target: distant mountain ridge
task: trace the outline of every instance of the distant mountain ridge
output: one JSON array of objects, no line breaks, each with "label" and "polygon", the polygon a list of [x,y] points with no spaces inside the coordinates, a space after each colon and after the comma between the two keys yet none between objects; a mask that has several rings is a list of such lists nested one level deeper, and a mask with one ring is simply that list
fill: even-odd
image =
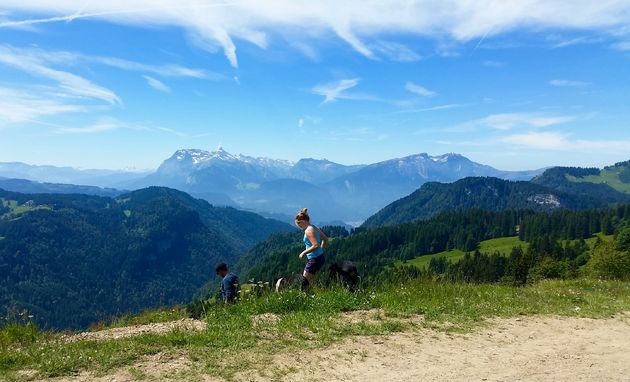
[{"label": "distant mountain ridge", "polygon": [[548,169],[528,182],[511,182],[492,177],[475,177],[465,178],[452,183],[427,183],[409,195],[386,206],[363,223],[364,228],[402,223],[429,218],[441,212],[474,208],[498,211],[504,209],[530,209],[536,211],[549,211],[559,208],[577,209],[610,207],[618,204],[630,202],[630,160],[602,168],[554,167]]},{"label": "distant mountain ridge", "polygon": [[346,205],[350,206],[356,211],[360,211],[362,216],[367,216],[377,210],[397,199],[409,194],[427,182],[452,182],[466,177],[477,176],[490,176],[513,180],[529,180],[534,175],[543,171],[501,171],[489,166],[476,163],[461,155],[452,153],[437,156],[433,156],[424,153],[385,161],[370,165],[354,173],[340,177],[327,184],[327,189]]},{"label": "distant mountain ridge", "polygon": [[13,192],[37,194],[42,193],[71,194],[79,194],[103,196],[107,196],[114,197],[126,192],[126,191],[109,188],[105,188],[94,186],[86,186],[70,184],[50,183],[43,183],[22,179],[9,179],[0,177],[0,189]]},{"label": "distant mountain ridge", "polygon": [[[197,149],[181,149],[176,151],[153,172],[139,176],[125,175],[129,179],[104,186],[122,189],[137,189],[153,186],[162,186],[181,190],[218,206],[232,206],[270,216],[286,216],[289,221],[297,209],[308,206],[318,223],[340,221],[358,224],[388,204],[411,193],[425,183],[430,181],[451,182],[470,176],[490,176],[513,180],[529,180],[543,170],[523,171],[503,171],[474,162],[459,154],[452,153],[433,156],[423,153],[384,161],[368,165],[343,165],[324,159],[307,158],[294,161],[229,153],[222,148],[212,151]],[[25,179],[35,180],[39,170],[30,169]],[[14,172],[3,172],[0,164],[0,176],[20,177]],[[120,174],[101,175],[100,182],[104,176],[124,176]],[[65,180],[67,169],[60,170]],[[78,183],[64,181],[60,183]]]},{"label": "distant mountain ridge", "polygon": [[76,184],[112,188],[126,188],[122,185],[143,177],[149,173],[145,171],[140,171],[77,169],[72,167],[63,167],[47,165],[32,165],[20,162],[0,162],[0,177],[28,180],[43,183]]},{"label": "distant mountain ridge", "polygon": [[579,197],[526,181],[509,181],[501,179],[488,177],[469,177],[450,183],[429,182],[408,196],[393,202],[365,221],[362,227],[374,227],[388,225],[392,225],[430,218],[443,212],[473,209],[480,209],[494,211],[500,211],[508,209],[527,209],[540,212],[564,208],[572,209],[598,207],[596,201]]},{"label": "distant mountain ridge", "polygon": [[346,166],[326,160],[302,159],[297,162],[232,154],[220,148],[214,151],[191,149],[178,150],[153,173],[133,185],[139,187],[158,185],[180,189],[199,197],[204,197],[204,193],[212,192],[211,203],[216,196],[234,201],[234,205],[261,213],[273,213],[292,216],[298,208],[309,207],[319,221],[361,221],[389,203],[408,194],[428,181],[450,182],[469,176],[495,176],[518,180],[529,179],[542,171],[507,172],[476,163],[458,154],[431,156],[425,153],[366,165]]}]

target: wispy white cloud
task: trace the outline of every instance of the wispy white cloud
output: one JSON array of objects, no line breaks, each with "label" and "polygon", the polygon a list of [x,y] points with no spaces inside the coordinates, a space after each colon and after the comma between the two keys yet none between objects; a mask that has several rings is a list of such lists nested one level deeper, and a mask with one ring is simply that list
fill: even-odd
[{"label": "wispy white cloud", "polygon": [[621,51],[630,51],[630,41],[623,41],[621,42],[615,43],[611,45],[612,48]]},{"label": "wispy white cloud", "polygon": [[0,128],[18,123],[31,121],[41,117],[67,113],[71,113],[82,112],[86,110],[84,106],[73,103],[68,103],[67,100],[60,100],[52,95],[45,92],[40,89],[33,91],[0,87]]},{"label": "wispy white cloud", "polygon": [[627,148],[630,147],[630,139],[622,140],[572,139],[570,134],[558,132],[526,132],[528,133],[509,135],[498,139],[498,143],[508,144],[527,149],[569,151],[576,152],[595,152],[603,150],[616,152],[627,153]]},{"label": "wispy white cloud", "polygon": [[33,76],[43,78],[57,83],[60,89],[66,92],[77,96],[101,100],[111,104],[120,104],[121,100],[113,91],[95,84],[84,78],[66,71],[58,70],[45,65],[42,59],[36,55],[31,54],[27,51],[13,48],[5,45],[0,47],[0,63],[9,66],[27,73]]},{"label": "wispy white cloud", "polygon": [[109,117],[103,117],[92,123],[89,123],[80,127],[74,127],[62,126],[54,124],[42,123],[43,124],[54,128],[53,132],[60,134],[96,134],[121,130],[128,130],[141,131],[151,133],[166,133],[185,138],[195,138],[209,135],[209,133],[195,134],[193,135],[181,132],[171,128],[161,126],[157,126],[150,123],[142,122],[128,122]]},{"label": "wispy white cloud", "polygon": [[171,92],[171,89],[167,85],[160,81],[154,78],[147,75],[143,75],[143,77],[147,82],[148,85],[154,89],[162,92],[169,93]]},{"label": "wispy white cloud", "polygon": [[60,127],[55,130],[57,133],[68,134],[90,134],[99,133],[127,128],[127,125],[116,120],[105,120],[82,127]]},{"label": "wispy white cloud", "polygon": [[446,110],[461,107],[465,105],[457,104],[445,104],[443,105],[439,105],[422,108],[408,109],[398,111],[395,113],[418,113],[434,111]]},{"label": "wispy white cloud", "polygon": [[393,61],[402,62],[414,62],[422,60],[422,56],[407,46],[396,42],[388,41],[378,41],[370,46],[371,50],[377,54],[385,57]]},{"label": "wispy white cloud", "polygon": [[575,119],[577,117],[570,115],[557,115],[535,112],[529,113],[508,113],[492,114],[482,118],[466,122],[450,127],[443,129],[446,132],[461,132],[474,131],[483,128],[490,128],[498,130],[509,130],[517,128],[543,128],[566,123]]},{"label": "wispy white cloud", "polygon": [[[267,46],[270,36],[283,35],[287,41],[311,39],[330,39],[330,32],[334,33],[360,54],[370,58],[387,58],[387,52],[377,49],[373,42],[394,34],[408,34],[425,36],[447,45],[449,41],[464,42],[493,36],[516,30],[556,30],[560,29],[587,30],[610,34],[630,22],[630,3],[626,0],[593,1],[587,0],[566,1],[562,0],[517,0],[506,2],[486,0],[473,2],[452,0],[447,1],[425,0],[410,2],[405,0],[379,1],[367,1],[349,0],[341,3],[331,0],[314,1],[302,0],[241,1],[211,2],[200,0],[182,0],[175,3],[168,0],[128,0],[124,2],[86,2],[79,13],[75,0],[39,1],[3,0],[3,9],[25,18],[0,21],[0,27],[15,27],[56,22],[68,22],[80,19],[93,19],[145,28],[160,26],[172,26],[182,28],[202,47],[213,53],[219,47],[234,67],[238,65],[236,40],[248,41],[263,48]],[[29,20],[28,15],[41,15]]]},{"label": "wispy white cloud", "polygon": [[430,97],[436,95],[436,93],[422,86],[415,84],[412,82],[407,82],[405,85],[405,89],[410,92],[424,97]]},{"label": "wispy white cloud", "polygon": [[183,77],[213,80],[219,80],[225,77],[221,74],[200,69],[195,69],[173,64],[157,65],[146,64],[118,58],[80,55],[75,55],[78,61],[92,62],[130,71],[146,72],[166,77]]},{"label": "wispy white cloud", "polygon": [[311,91],[314,94],[320,95],[325,97],[322,104],[326,104],[334,101],[338,99],[352,99],[352,97],[345,94],[346,90],[350,89],[358,85],[359,81],[358,77],[353,79],[344,79],[336,82],[324,84],[317,85],[312,88]]},{"label": "wispy white cloud", "polygon": [[312,61],[318,61],[319,59],[319,54],[318,52],[313,45],[307,43],[302,41],[296,41],[291,43],[291,46],[298,51],[304,56],[311,60]]},{"label": "wispy white cloud", "polygon": [[551,45],[551,49],[556,49],[568,47],[576,45],[590,44],[597,43],[603,41],[602,37],[598,36],[589,36],[569,37],[562,35],[556,34],[552,34],[547,36],[547,40]]},{"label": "wispy white cloud", "polygon": [[81,53],[65,51],[52,51],[34,47],[25,48],[12,46],[7,44],[0,44],[0,51],[21,57],[27,57],[31,60],[47,65],[71,67],[80,64],[92,64],[103,65],[127,71],[133,71],[153,74],[165,77],[174,77],[191,78],[213,80],[221,80],[226,77],[222,74],[201,69],[187,67],[174,64],[165,64],[159,65],[142,63],[117,57],[97,56],[86,55]]},{"label": "wispy white cloud", "polygon": [[554,79],[550,81],[549,80],[549,84],[553,86],[560,87],[581,87],[590,85],[590,83],[588,82],[579,81],[562,79]]}]

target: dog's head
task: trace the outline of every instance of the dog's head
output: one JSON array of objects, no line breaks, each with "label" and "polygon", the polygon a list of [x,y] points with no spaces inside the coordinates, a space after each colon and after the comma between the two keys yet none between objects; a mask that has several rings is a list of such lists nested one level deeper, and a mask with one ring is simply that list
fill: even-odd
[{"label": "dog's head", "polygon": [[358,271],[356,266],[352,262],[348,261],[344,261],[343,263],[339,264],[332,264],[329,268],[329,276],[331,280],[337,280],[343,283],[347,286],[351,287],[355,286],[358,282]]}]

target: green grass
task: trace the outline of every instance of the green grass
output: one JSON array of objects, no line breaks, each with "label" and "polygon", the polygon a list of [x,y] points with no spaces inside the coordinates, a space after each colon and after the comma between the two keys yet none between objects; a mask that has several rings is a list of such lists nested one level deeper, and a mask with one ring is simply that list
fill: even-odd
[{"label": "green grass", "polygon": [[0,197],[0,201],[2,202],[3,206],[7,207],[11,210],[0,217],[1,218],[6,218],[10,219],[18,217],[23,214],[27,212],[38,210],[46,209],[50,210],[51,208],[45,205],[37,205],[33,206],[25,204],[19,205],[17,201],[13,200],[8,200]]},{"label": "green grass", "polygon": [[517,235],[513,237],[505,237],[487,240],[480,243],[480,252],[485,253],[493,253],[498,252],[504,255],[509,255],[514,247],[521,246],[525,250],[529,245],[528,243],[519,239]]},{"label": "green grass", "polygon": [[[505,237],[487,240],[480,242],[479,252],[486,254],[491,254],[498,252],[504,256],[508,256],[514,247],[521,246],[525,251],[528,247],[529,243],[522,241],[516,236],[512,237]],[[420,268],[424,268],[428,266],[432,258],[441,257],[445,257],[452,262],[458,261],[465,256],[465,252],[457,249],[449,251],[445,251],[429,255],[423,255],[407,261],[406,264],[413,265]],[[598,238],[604,241],[613,241],[613,235],[603,235],[601,232],[586,240],[585,241],[592,250]],[[574,242],[575,240],[570,241]]]},{"label": "green grass", "polygon": [[[159,353],[163,356],[186,357],[193,365],[181,379],[199,379],[202,375],[221,376],[231,380],[238,371],[253,369],[265,371],[275,353],[320,347],[350,336],[384,334],[415,329],[419,325],[441,330],[460,331],[471,330],[486,318],[522,315],[549,314],[568,316],[607,317],[630,309],[630,282],[580,280],[566,281],[548,281],[522,288],[499,285],[456,284],[417,280],[405,284],[352,293],[340,289],[317,290],[311,295],[292,290],[282,294],[271,293],[228,306],[220,305],[210,309],[207,316],[208,329],[200,332],[176,330],[163,334],[145,334],[130,338],[104,341],[86,340],[68,343],[58,334],[42,332],[31,326],[9,325],[0,331],[0,379],[9,381],[72,375],[86,370],[99,376],[119,367],[127,370],[145,356]],[[360,322],[339,319],[343,311],[381,309],[384,313],[368,321]],[[275,319],[258,321],[251,319],[262,314],[272,314]],[[418,314],[424,315],[425,321],[414,321],[406,318]],[[34,375],[26,377],[19,370],[32,370]],[[143,322],[156,315],[149,315],[138,321]],[[144,376],[136,370],[132,374],[139,378]]]},{"label": "green grass", "polygon": [[602,233],[598,233],[593,236],[593,237],[586,239],[585,240],[585,241],[589,247],[589,248],[593,249],[598,238],[603,241],[606,242],[610,242],[614,240],[614,235],[605,235]]},{"label": "green grass", "polygon": [[579,183],[585,183],[606,184],[618,191],[626,193],[630,193],[630,183],[624,183],[619,177],[620,172],[623,171],[623,168],[613,168],[602,170],[598,176],[593,175],[580,178],[568,175],[567,174],[567,179],[572,182]]},{"label": "green grass", "polygon": [[[521,246],[524,250],[528,247],[528,243],[520,240],[517,235],[513,237],[505,237],[487,240],[480,242],[480,246],[479,249],[481,253],[493,254],[493,253],[498,252],[506,256],[510,253],[513,247]],[[430,262],[432,258],[440,257],[444,257],[453,262],[457,261],[464,257],[465,252],[457,249],[449,251],[445,251],[429,255],[423,255],[408,261],[405,263],[421,268],[425,268]]]}]

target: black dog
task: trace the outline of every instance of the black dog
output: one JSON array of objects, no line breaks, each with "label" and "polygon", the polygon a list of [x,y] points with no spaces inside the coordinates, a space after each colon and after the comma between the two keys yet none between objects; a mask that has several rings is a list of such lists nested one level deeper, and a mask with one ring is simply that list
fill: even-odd
[{"label": "black dog", "polygon": [[329,278],[340,282],[347,288],[352,291],[356,290],[357,287],[360,281],[360,276],[359,276],[357,267],[353,263],[349,261],[345,261],[340,264],[336,263],[332,264],[329,268]]}]

